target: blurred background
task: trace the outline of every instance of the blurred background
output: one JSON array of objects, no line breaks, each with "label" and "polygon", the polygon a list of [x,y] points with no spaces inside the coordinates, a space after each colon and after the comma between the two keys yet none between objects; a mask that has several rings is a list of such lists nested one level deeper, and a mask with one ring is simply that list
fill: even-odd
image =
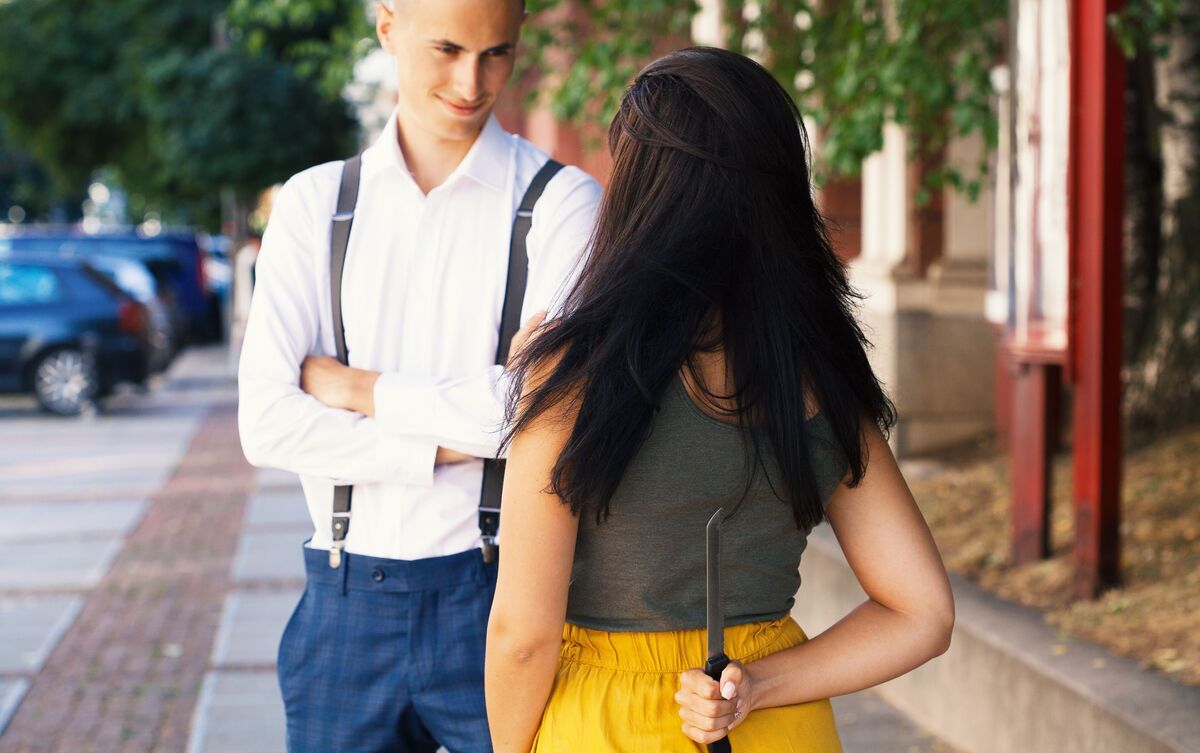
[{"label": "blurred background", "polygon": [[[875,368],[901,412],[891,441],[952,572],[960,616],[951,652],[909,677],[835,702],[847,753],[930,751],[1200,751],[1200,1],[1188,0],[530,0],[516,75],[497,113],[502,123],[560,159],[607,178],[606,126],[629,79],[654,56],[693,43],[734,48],[762,62],[792,94],[805,117],[819,202],[858,292]],[[0,751],[282,751],[282,711],[273,671],[276,642],[304,583],[298,546],[312,530],[295,477],[249,468],[237,444],[235,367],[253,284],[255,257],[275,186],[307,166],[352,155],[379,132],[395,102],[392,63],[373,38],[373,2],[360,0],[0,1],[0,526]],[[812,635],[862,598],[829,531],[815,532],[795,615]]]}]

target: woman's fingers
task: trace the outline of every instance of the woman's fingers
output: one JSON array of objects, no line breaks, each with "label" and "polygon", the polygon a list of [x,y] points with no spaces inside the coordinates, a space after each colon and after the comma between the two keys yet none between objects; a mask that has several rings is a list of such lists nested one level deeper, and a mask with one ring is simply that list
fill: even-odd
[{"label": "woman's fingers", "polygon": [[731,726],[735,719],[735,708],[732,702],[727,702],[728,706],[722,710],[726,713],[719,713],[711,715],[697,711],[681,704],[678,713],[684,722],[698,729],[708,731],[717,731],[725,729]]},{"label": "woman's fingers", "polygon": [[719,683],[722,698],[729,699],[737,697],[742,686],[744,678],[744,670],[742,665],[738,662],[730,662],[723,671]]},{"label": "woman's fingers", "polygon": [[695,727],[685,722],[682,727],[683,733],[690,739],[698,743],[705,744],[714,742],[727,736],[727,731],[723,729],[716,731],[706,731]]},{"label": "woman's fingers", "polygon": [[721,685],[699,670],[690,670],[680,674],[680,688],[675,697],[683,723],[682,728],[685,735],[698,743],[706,744],[725,737],[730,726],[734,724],[738,715],[737,699],[730,700],[722,697]]},{"label": "woman's fingers", "polygon": [[680,673],[680,690],[689,692],[699,697],[716,700],[721,699],[720,687],[717,682],[706,675],[702,670],[694,669]]}]

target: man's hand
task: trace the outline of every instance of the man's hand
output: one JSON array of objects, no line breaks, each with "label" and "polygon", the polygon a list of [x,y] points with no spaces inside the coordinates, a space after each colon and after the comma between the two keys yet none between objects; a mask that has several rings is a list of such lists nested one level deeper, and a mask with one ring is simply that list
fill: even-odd
[{"label": "man's hand", "polygon": [[301,365],[300,384],[301,389],[329,407],[357,412],[367,416],[374,416],[374,387],[380,373],[344,366],[335,358],[324,356],[308,356]]},{"label": "man's hand", "polygon": [[474,456],[439,446],[436,452],[435,465],[444,465],[460,463],[475,460]]},{"label": "man's hand", "polygon": [[[370,417],[374,416],[374,386],[381,374],[377,372],[347,367],[334,358],[325,356],[309,356],[301,363],[300,388],[329,407],[357,412]],[[435,458],[435,465],[455,464],[477,459],[470,455],[439,446]]]},{"label": "man's hand", "polygon": [[506,365],[511,364],[532,338],[536,329],[544,322],[547,312],[543,310],[536,313],[527,320],[523,326],[514,334],[510,344],[510,347]]}]

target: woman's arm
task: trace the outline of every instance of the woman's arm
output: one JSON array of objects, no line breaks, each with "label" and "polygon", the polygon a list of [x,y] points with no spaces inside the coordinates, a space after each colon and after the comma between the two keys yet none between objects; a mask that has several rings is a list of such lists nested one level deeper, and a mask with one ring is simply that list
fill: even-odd
[{"label": "woman's arm", "polygon": [[683,674],[678,696],[686,734],[699,742],[710,742],[741,723],[754,709],[802,703],[858,691],[902,675],[947,650],[954,621],[953,597],[938,550],[883,436],[873,425],[865,428],[868,454],[866,474],[858,487],[839,486],[826,509],[831,526],[868,599],[833,626],[810,641],[746,665],[732,663],[719,684],[695,669]]},{"label": "woman's arm", "polygon": [[570,432],[573,420],[553,410],[514,438],[510,450],[504,480],[502,542],[497,589],[488,625],[485,667],[485,687],[490,728],[496,753],[528,753],[551,690],[559,656],[578,522],[558,496],[549,491],[551,470]]}]

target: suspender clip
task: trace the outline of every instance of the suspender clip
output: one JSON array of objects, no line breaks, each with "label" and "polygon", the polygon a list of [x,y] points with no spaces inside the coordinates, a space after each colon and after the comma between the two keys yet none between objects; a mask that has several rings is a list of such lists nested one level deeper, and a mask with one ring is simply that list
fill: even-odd
[{"label": "suspender clip", "polygon": [[483,545],[482,550],[483,560],[485,564],[491,564],[496,561],[498,553],[498,548],[495,536],[486,535],[482,537],[483,539]]},{"label": "suspender clip", "polygon": [[332,519],[332,541],[329,553],[329,563],[331,568],[336,569],[340,567],[342,559],[342,551],[345,545],[345,539],[348,531],[350,512],[334,512]]}]

